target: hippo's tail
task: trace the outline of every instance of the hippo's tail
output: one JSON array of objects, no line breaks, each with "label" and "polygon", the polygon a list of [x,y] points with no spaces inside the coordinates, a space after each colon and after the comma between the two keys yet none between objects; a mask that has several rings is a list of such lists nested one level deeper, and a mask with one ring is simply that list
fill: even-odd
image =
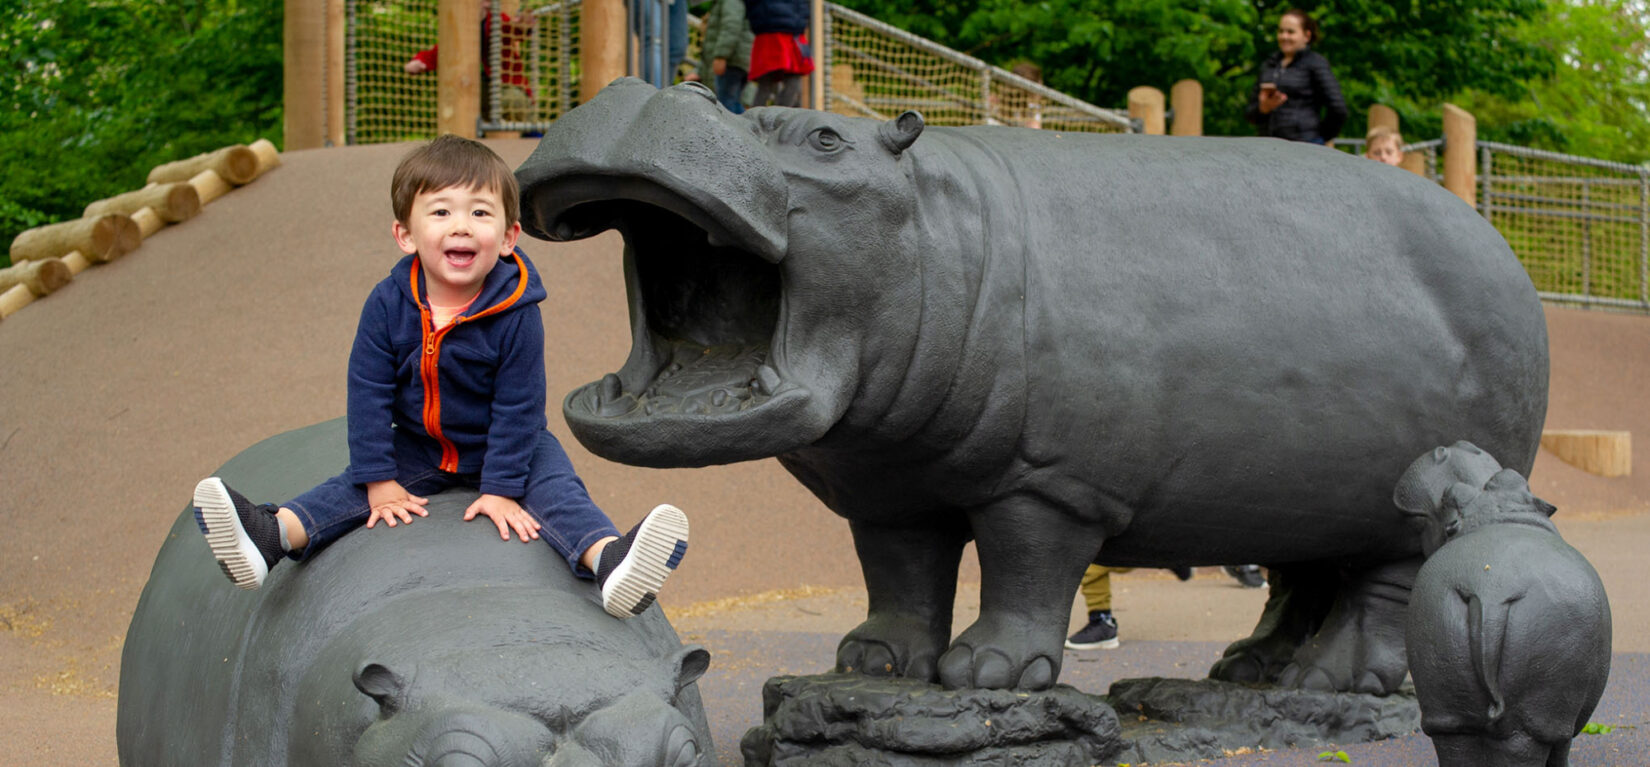
[{"label": "hippo's tail", "polygon": [[1489,700],[1486,724],[1494,727],[1507,709],[1500,683],[1504,644],[1512,605],[1516,598],[1493,605],[1488,611],[1478,595],[1459,588],[1456,592],[1466,604],[1468,615],[1468,644],[1472,666],[1481,688]]}]

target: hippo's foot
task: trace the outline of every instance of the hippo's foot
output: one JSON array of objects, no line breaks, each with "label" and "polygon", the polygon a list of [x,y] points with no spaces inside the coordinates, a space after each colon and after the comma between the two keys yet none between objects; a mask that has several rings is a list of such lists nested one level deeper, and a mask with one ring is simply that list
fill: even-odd
[{"label": "hippo's foot", "polygon": [[1041,690],[1051,688],[1058,677],[1063,653],[1062,632],[1058,626],[1052,632],[1021,616],[988,616],[983,613],[979,620],[956,638],[939,662],[940,682],[947,689],[971,688]]},{"label": "hippo's foot", "polygon": [[843,673],[860,673],[870,676],[897,676],[932,682],[937,680],[937,662],[945,645],[945,631],[935,632],[932,624],[915,616],[901,615],[874,615],[844,636],[838,647],[835,671]]},{"label": "hippo's foot", "polygon": [[1278,676],[1277,684],[1282,687],[1329,692],[1354,692],[1377,695],[1387,695],[1397,690],[1407,674],[1407,660],[1404,647],[1404,613],[1417,562],[1382,566],[1359,574],[1347,581],[1319,632],[1296,652],[1294,659]]},{"label": "hippo's foot", "polygon": [[1483,735],[1443,734],[1430,735],[1441,767],[1568,767],[1569,742],[1556,746],[1535,741],[1525,733],[1514,733],[1505,738],[1494,738]]},{"label": "hippo's foot", "polygon": [[1285,638],[1273,636],[1260,638],[1251,637],[1235,642],[1226,649],[1222,658],[1210,668],[1209,677],[1216,680],[1240,683],[1259,684],[1274,683],[1288,665],[1299,645]]}]

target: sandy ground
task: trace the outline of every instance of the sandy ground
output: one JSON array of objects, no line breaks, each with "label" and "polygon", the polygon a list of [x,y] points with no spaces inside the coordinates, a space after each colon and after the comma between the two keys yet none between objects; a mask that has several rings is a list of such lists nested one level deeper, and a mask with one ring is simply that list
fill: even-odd
[{"label": "sandy ground", "polygon": [[[389,236],[388,178],[404,145],[290,153],[281,169],[207,206],[198,218],[163,230],[121,260],[84,272],[69,287],[0,323],[0,604],[0,749],[7,762],[112,766],[120,646],[155,553],[197,479],[263,437],[343,414],[345,361],[362,298],[397,257]],[[524,246],[546,278],[547,359],[551,360],[552,424],[596,498],[624,528],[657,502],[669,500],[693,513],[695,551],[662,600],[683,635],[691,639],[777,634],[833,638],[863,618],[863,590],[847,529],[772,461],[694,470],[645,470],[590,457],[568,434],[555,406],[561,394],[620,365],[629,342],[616,234],[578,243],[554,245],[524,238]],[[1631,477],[1605,480],[1574,469],[1543,452],[1531,477],[1536,493],[1559,505],[1562,531],[1603,573],[1615,614],[1617,652],[1650,653],[1650,614],[1640,553],[1650,540],[1650,451],[1640,446]],[[1552,307],[1547,313],[1554,361],[1548,427],[1623,429],[1650,435],[1650,414],[1643,393],[1650,378],[1650,318]],[[1185,585],[1156,570],[1119,576],[1117,601],[1126,643],[1224,643],[1249,632],[1265,594],[1237,588],[1212,569]],[[829,649],[777,662],[729,643],[711,674],[810,672],[830,665]],[[492,142],[512,165],[526,159],[532,140]],[[958,608],[966,619],[978,569],[965,565]]]}]

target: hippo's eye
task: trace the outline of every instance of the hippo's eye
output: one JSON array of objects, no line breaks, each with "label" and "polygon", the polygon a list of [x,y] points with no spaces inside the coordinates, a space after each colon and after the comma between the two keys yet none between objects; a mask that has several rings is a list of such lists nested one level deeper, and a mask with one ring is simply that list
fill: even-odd
[{"label": "hippo's eye", "polygon": [[849,145],[849,142],[834,130],[828,127],[821,127],[811,132],[807,138],[810,145],[816,150],[829,153],[836,152]]}]

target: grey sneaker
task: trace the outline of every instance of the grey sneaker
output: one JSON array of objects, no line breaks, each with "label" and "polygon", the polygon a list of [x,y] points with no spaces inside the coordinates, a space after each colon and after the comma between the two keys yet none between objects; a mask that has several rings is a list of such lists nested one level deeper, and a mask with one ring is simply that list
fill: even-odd
[{"label": "grey sneaker", "polygon": [[1068,649],[1075,650],[1116,649],[1120,644],[1117,623],[1110,610],[1102,610],[1089,612],[1089,622],[1081,629],[1069,637],[1063,645]]},{"label": "grey sneaker", "polygon": [[1267,586],[1267,582],[1260,565],[1229,566],[1224,567],[1225,572],[1246,588],[1259,588]]},{"label": "grey sneaker", "polygon": [[227,487],[220,478],[210,477],[199,482],[194,494],[194,513],[197,524],[205,536],[214,556],[227,577],[241,589],[256,589],[262,585],[270,569],[284,554],[280,541],[279,525],[274,516],[276,507],[268,504],[254,505],[238,493]]},{"label": "grey sneaker", "polygon": [[689,527],[686,515],[674,506],[661,503],[623,537],[610,543],[602,552],[596,576],[601,590],[604,610],[615,617],[626,618],[641,614],[654,602],[658,591],[671,572],[677,567],[687,548]]}]

